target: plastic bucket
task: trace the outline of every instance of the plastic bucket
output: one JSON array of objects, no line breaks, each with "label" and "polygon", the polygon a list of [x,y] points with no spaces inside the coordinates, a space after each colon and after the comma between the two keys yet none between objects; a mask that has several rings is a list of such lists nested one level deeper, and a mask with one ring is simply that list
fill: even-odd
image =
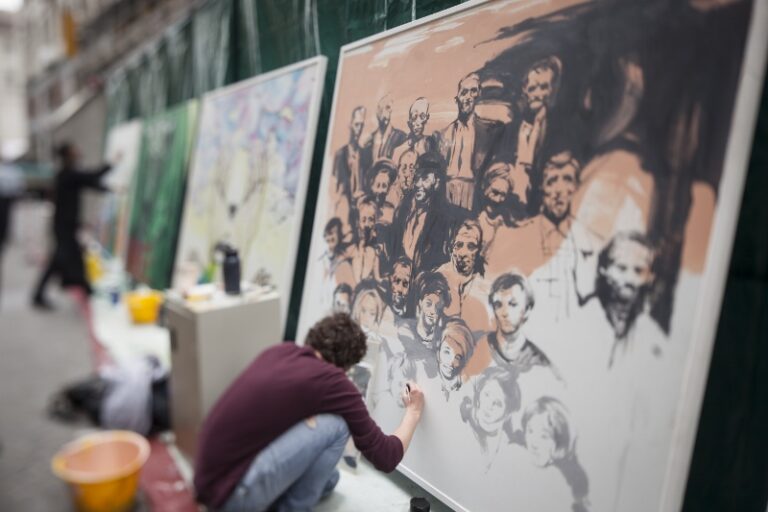
[{"label": "plastic bucket", "polygon": [[138,324],[147,323],[152,323],[156,322],[158,316],[159,308],[163,300],[163,294],[153,290],[148,292],[144,291],[127,293],[126,300],[133,322]]},{"label": "plastic bucket", "polygon": [[53,458],[51,464],[53,472],[69,485],[77,510],[83,512],[119,512],[128,510],[133,506],[138,486],[140,471],[150,454],[150,446],[146,439],[135,433],[128,431],[108,431],[86,435],[64,446]]}]

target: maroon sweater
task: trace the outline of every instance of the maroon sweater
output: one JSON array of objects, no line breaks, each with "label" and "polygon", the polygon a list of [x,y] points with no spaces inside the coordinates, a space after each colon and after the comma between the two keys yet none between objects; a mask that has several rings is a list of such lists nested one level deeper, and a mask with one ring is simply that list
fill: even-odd
[{"label": "maroon sweater", "polygon": [[220,398],[205,421],[201,431],[194,480],[198,501],[212,507],[221,507],[244,476],[257,454],[280,435],[302,420],[323,413],[337,414],[346,421],[356,447],[377,469],[387,472],[394,470],[403,457],[403,445],[397,437],[385,435],[371,418],[359,392],[341,369],[316,357],[312,348],[298,346],[292,343],[282,343],[266,350],[256,358]]}]

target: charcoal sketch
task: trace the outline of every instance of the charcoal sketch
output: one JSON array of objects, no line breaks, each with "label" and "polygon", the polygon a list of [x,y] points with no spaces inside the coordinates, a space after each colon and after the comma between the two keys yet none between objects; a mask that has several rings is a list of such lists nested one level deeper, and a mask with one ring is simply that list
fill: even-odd
[{"label": "charcoal sketch", "polygon": [[[458,509],[491,510],[501,502],[519,508],[605,512],[658,510],[667,485],[663,477],[674,446],[671,432],[684,392],[685,369],[692,355],[693,305],[699,303],[714,217],[725,205],[718,196],[747,32],[755,1],[653,0],[638,2],[565,1],[537,2],[499,0],[467,5],[448,15],[343,49],[309,260],[299,331],[330,309],[348,311],[381,346],[378,377],[370,406],[375,419],[395,428],[405,380],[416,380],[431,393],[422,436],[416,438],[402,465]],[[465,468],[436,446],[454,441]],[[518,486],[499,484],[513,476]]]}]

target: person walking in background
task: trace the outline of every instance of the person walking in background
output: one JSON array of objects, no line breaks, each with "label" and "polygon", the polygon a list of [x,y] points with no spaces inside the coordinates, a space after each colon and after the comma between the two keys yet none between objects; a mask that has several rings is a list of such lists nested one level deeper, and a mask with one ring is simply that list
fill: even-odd
[{"label": "person walking in background", "polygon": [[90,172],[79,169],[80,152],[73,144],[66,142],[59,145],[54,152],[59,166],[54,183],[54,213],[53,220],[54,248],[47,265],[34,291],[32,302],[34,307],[45,310],[52,310],[52,305],[45,296],[45,291],[48,281],[54,276],[59,276],[62,286],[80,288],[87,294],[91,294],[91,288],[86,279],[82,248],[77,238],[80,215],[81,192],[87,188],[104,191],[108,189],[100,183],[102,178],[112,167],[107,163],[94,172]]}]

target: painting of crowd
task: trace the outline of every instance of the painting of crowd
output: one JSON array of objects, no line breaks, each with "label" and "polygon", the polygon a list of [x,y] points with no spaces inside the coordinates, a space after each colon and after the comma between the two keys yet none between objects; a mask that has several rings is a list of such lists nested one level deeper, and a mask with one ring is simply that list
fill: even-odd
[{"label": "painting of crowd", "polygon": [[[729,115],[738,76],[728,58],[738,57],[741,39],[730,37],[727,52],[716,52],[709,66],[694,56],[697,46],[671,47],[668,56],[644,53],[639,44],[651,19],[640,16],[634,24],[627,23],[638,11],[629,5],[598,7],[590,2],[507,28],[487,38],[511,41],[507,49],[455,77],[452,120],[442,125],[432,120],[430,89],[415,90],[406,98],[385,93],[369,104],[344,97],[348,110],[337,109],[335,122],[348,124],[348,138],[332,149],[332,171],[327,183],[328,206],[321,222],[324,244],[322,301],[327,310],[348,311],[381,346],[388,384],[378,396],[396,400],[401,384],[412,377],[436,384],[440,396],[455,412],[456,421],[471,430],[490,471],[504,450],[522,449],[535,466],[552,469],[567,486],[571,510],[591,510],[590,481],[580,459],[571,391],[587,388],[587,375],[606,376],[601,384],[623,382],[627,375],[648,370],[661,372],[675,348],[677,285],[700,270],[685,245],[695,245],[686,226],[690,219],[707,214],[695,210],[701,189],[717,190]],[[676,30],[686,33],[694,16],[714,27],[717,9],[702,14],[689,9],[679,14],[677,29],[665,23],[653,30],[664,41]],[[612,24],[633,27],[622,33],[605,33],[600,50],[575,37],[586,26],[602,29]],[[744,24],[749,6],[737,5],[728,10]],[[404,126],[393,123],[393,111],[408,108]],[[636,428],[640,406],[634,406],[628,429]],[[693,70],[698,78],[695,87],[683,75]],[[665,123],[658,122],[654,112],[664,112]],[[624,486],[619,475],[610,486]]]}]

